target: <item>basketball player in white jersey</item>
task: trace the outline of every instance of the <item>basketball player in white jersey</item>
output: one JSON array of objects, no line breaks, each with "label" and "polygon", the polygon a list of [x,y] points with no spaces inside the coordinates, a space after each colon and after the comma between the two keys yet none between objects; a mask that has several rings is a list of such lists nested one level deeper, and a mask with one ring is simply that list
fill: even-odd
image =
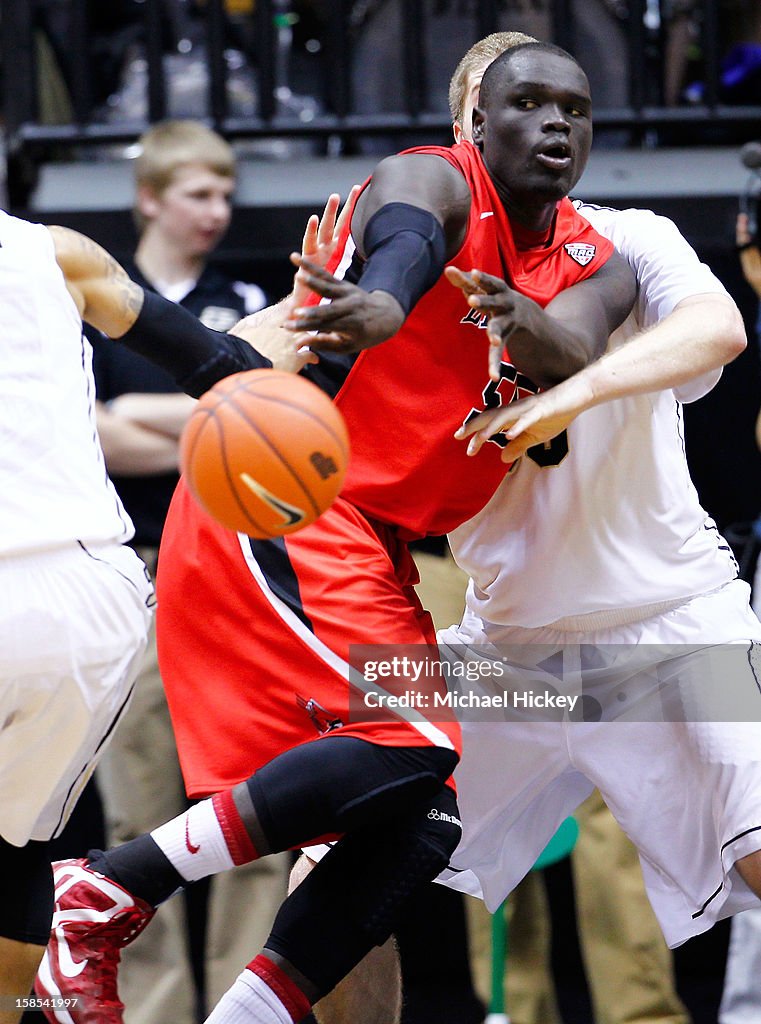
[{"label": "basketball player in white jersey", "polygon": [[81,318],[56,261],[50,231],[0,213],[0,298],[4,334],[0,410],[2,499],[0,503],[0,817],[0,857],[2,865],[0,936],[0,1022],[17,1021],[48,937],[54,891],[46,842],[61,831],[107,738],[123,713],[143,651],[154,597],[142,563],[126,544],[133,529],[107,476],[95,428],[91,350],[83,337]]},{"label": "basketball player in white jersey", "polygon": [[[197,395],[209,386],[205,376],[195,379],[193,371],[223,344],[234,371],[236,352],[247,343],[203,328],[193,315],[158,297],[144,298],[143,292],[99,246],[73,231],[28,223],[0,211],[0,303],[3,326],[3,360],[0,375],[0,481],[0,819],[0,1024],[14,1024],[22,1015],[49,933],[53,907],[53,882],[47,841],[59,834],[127,704],[145,646],[155,596],[144,565],[128,545],[134,530],[109,480],[96,431],[90,345],[82,334],[82,320],[156,358],[162,350],[166,365]],[[268,332],[276,345],[285,332]]]},{"label": "basketball player in white jersey", "polygon": [[[578,210],[627,257],[637,275],[640,293],[631,316],[611,338],[606,356],[547,393],[480,415],[459,431],[475,455],[483,443],[506,443],[495,432],[508,431],[504,460],[520,459],[484,510],[449,537],[453,554],[470,578],[463,621],[438,635],[445,657],[498,659],[505,670],[499,686],[522,694],[532,688],[585,687],[586,710],[549,721],[527,714],[525,722],[464,721],[465,750],[457,777],[465,835],[452,861],[450,885],[483,895],[493,910],[530,867],[562,820],[597,786],[639,851],[648,892],[669,945],[675,946],[727,916],[757,904],[761,889],[761,704],[756,664],[761,625],[748,607],[748,586],[739,580],[733,554],[698,501],[685,460],[681,403],[699,398],[717,382],[721,367],[745,347],[740,314],[720,283],[698,259],[670,221],[639,210],[615,211],[577,203]],[[489,313],[496,343],[508,295],[502,282],[468,273],[458,278],[475,309]],[[735,697],[737,724],[723,703]],[[562,661],[549,667],[547,659],[556,652]],[[633,701],[657,697],[634,709]],[[590,704],[590,683],[599,701]]]}]

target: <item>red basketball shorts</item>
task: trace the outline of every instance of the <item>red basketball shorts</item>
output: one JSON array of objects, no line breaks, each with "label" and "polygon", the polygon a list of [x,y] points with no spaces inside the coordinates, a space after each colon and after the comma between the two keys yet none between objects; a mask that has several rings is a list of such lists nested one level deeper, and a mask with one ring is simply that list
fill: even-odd
[{"label": "red basketball shorts", "polygon": [[355,507],[340,499],[316,522],[283,540],[255,541],[222,528],[201,510],[182,481],[175,494],[164,531],[158,573],[158,642],[160,663],[188,794],[196,797],[235,785],[280,753],[300,743],[316,740],[332,724],[331,735],[347,734],[389,746],[435,745],[460,750],[459,726],[452,719],[431,721],[419,714],[400,717],[387,713],[366,722],[352,713],[357,690],[349,684],[349,645],[435,645],[434,625],[413,591],[418,575],[406,545],[387,527],[369,522]]}]

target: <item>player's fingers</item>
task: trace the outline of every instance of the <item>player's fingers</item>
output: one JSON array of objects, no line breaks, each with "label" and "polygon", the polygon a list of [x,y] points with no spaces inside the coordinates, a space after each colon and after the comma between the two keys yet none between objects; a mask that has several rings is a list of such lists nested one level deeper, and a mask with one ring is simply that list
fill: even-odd
[{"label": "player's fingers", "polygon": [[486,410],[468,421],[456,431],[454,437],[459,440],[478,437],[477,447],[495,433],[502,431],[509,424],[518,418],[510,406],[502,406],[496,409]]},{"label": "player's fingers", "polygon": [[355,201],[361,190],[361,186],[355,184],[351,189],[337,220],[335,225],[334,238],[338,236],[342,231],[352,211]]},{"label": "player's fingers", "polygon": [[[322,297],[333,299],[351,294],[352,286],[345,282],[339,281],[329,274],[325,275],[306,270],[302,267],[295,278],[301,286],[315,292]],[[309,311],[317,315],[317,307],[306,307],[300,306],[293,311],[298,315]]]},{"label": "player's fingers", "polygon": [[327,199],[319,224],[317,235],[317,240],[318,246],[324,246],[330,244],[332,240],[335,228],[337,212],[340,202],[340,196],[333,192]]},{"label": "player's fingers", "polygon": [[491,315],[487,323],[487,338],[490,345],[500,346],[503,348],[509,345],[509,340],[511,336],[517,328],[512,312],[504,314]]},{"label": "player's fingers", "polygon": [[507,342],[514,327],[509,317],[492,317],[487,326],[487,339],[489,344],[488,355],[488,368],[490,379],[497,382],[501,376],[501,366]]},{"label": "player's fingers", "polygon": [[513,463],[523,456],[532,445],[530,440],[521,438],[509,442],[502,451],[500,458],[504,463]]},{"label": "player's fingers", "polygon": [[486,312],[496,313],[500,315],[507,315],[514,311],[515,304],[510,293],[503,292],[494,294],[487,294],[480,292],[469,295],[469,304],[474,307]]},{"label": "player's fingers", "polygon": [[471,438],[468,444],[466,452],[468,456],[473,456],[477,454],[487,439],[487,435],[483,433],[478,433]]},{"label": "player's fingers", "polygon": [[357,343],[352,337],[336,332],[320,332],[310,337],[310,347],[316,351],[324,351],[333,352],[341,354],[355,351],[357,347]]},{"label": "player's fingers", "polygon": [[501,340],[495,340],[490,337],[489,341],[488,358],[488,372],[490,380],[497,382],[501,379],[503,354],[504,352],[504,345]]},{"label": "player's fingers", "polygon": [[301,366],[309,364],[315,364],[319,362],[319,358],[316,353],[312,352],[310,347],[312,339],[312,335],[307,332],[293,334],[292,341],[297,355],[301,361]]},{"label": "player's fingers", "polygon": [[294,252],[290,254],[290,260],[294,266],[315,277],[324,281],[334,281],[338,280],[333,275],[311,259],[299,253]]},{"label": "player's fingers", "polygon": [[471,272],[472,277],[481,289],[487,294],[508,293],[511,291],[504,280],[476,269]]},{"label": "player's fingers", "polygon": [[[541,417],[540,412],[535,408],[530,408],[516,418],[514,422],[510,424],[506,424],[504,428],[504,433],[510,441],[516,439],[523,433],[529,430]],[[529,399],[525,401],[533,401],[533,399]]]},{"label": "player's fingers", "polygon": [[479,286],[470,274],[454,266],[449,266],[445,268],[445,275],[450,283],[464,291],[468,295],[481,293]]},{"label": "player's fingers", "polygon": [[[283,325],[288,329],[294,331],[314,331],[343,329],[354,332],[358,325],[357,305],[352,296],[343,295],[336,287],[320,283],[319,292],[334,301],[316,306],[297,307]],[[310,283],[311,290],[318,290]],[[330,295],[334,290],[335,296]]]},{"label": "player's fingers", "polygon": [[472,418],[458,428],[454,435],[455,439],[460,440],[464,440],[476,433],[482,424],[485,413],[481,413],[480,415]]},{"label": "player's fingers", "polygon": [[314,253],[317,244],[318,226],[318,218],[316,214],[312,214],[308,219],[305,229],[302,241],[302,254],[307,255]]}]

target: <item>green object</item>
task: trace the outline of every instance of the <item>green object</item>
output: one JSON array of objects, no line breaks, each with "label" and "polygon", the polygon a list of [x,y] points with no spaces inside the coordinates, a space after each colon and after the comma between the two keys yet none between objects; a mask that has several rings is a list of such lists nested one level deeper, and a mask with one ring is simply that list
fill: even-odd
[{"label": "green object", "polygon": [[557,862],[570,854],[578,838],[579,828],[575,818],[569,817],[564,820],[537,859],[532,870],[540,870]]},{"label": "green object", "polygon": [[504,968],[507,952],[507,923],[505,915],[505,903],[492,916],[492,953],[491,976],[491,996],[489,1010],[490,1014],[504,1014]]},{"label": "green object", "polygon": [[[505,1016],[504,977],[508,948],[508,929],[505,914],[505,902],[492,916],[491,1001],[490,999],[489,1015]],[[579,829],[575,818],[569,817],[564,820],[537,859],[532,870],[540,870],[559,861],[570,854],[577,840]]]}]

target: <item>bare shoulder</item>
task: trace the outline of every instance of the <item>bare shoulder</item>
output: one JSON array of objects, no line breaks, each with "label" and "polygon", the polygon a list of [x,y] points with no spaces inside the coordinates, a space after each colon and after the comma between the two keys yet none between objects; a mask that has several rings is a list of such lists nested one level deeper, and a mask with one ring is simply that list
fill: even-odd
[{"label": "bare shoulder", "polygon": [[[360,245],[368,220],[381,208],[392,203],[404,203],[430,212],[445,229],[448,238],[459,239],[470,210],[471,196],[468,184],[461,172],[444,158],[434,154],[414,153],[388,157],[377,166],[368,188],[362,193],[352,220],[352,233]],[[453,244],[454,251],[460,244]]]},{"label": "bare shoulder", "polygon": [[426,207],[433,206],[431,212],[435,213],[442,202],[463,201],[470,199],[470,190],[464,177],[458,169],[441,156],[431,153],[411,153],[392,156],[385,159],[378,165],[373,174],[370,191],[383,195],[402,196],[398,201],[415,201],[415,205]]}]

